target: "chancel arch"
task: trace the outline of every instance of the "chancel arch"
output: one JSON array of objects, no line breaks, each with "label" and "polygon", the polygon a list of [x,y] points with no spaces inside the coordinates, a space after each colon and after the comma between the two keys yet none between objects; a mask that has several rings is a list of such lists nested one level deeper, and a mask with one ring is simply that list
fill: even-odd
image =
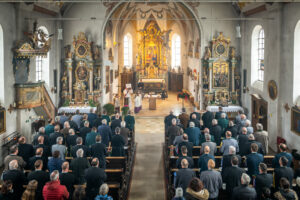
[{"label": "chancel arch", "polygon": [[[264,67],[265,69],[264,62],[264,49],[265,43],[264,30],[262,26],[260,25],[256,25],[253,30],[252,32],[251,43],[251,83],[252,85],[256,83],[259,83],[256,85],[263,85],[261,84],[264,80]],[[262,89],[262,88],[258,86],[258,87]]]},{"label": "chancel arch", "polygon": [[300,71],[300,62],[299,58],[300,52],[300,19],[296,25],[294,33],[294,62],[293,71],[294,69],[293,78],[293,101],[296,101],[298,98],[300,94],[300,81],[299,77]]}]

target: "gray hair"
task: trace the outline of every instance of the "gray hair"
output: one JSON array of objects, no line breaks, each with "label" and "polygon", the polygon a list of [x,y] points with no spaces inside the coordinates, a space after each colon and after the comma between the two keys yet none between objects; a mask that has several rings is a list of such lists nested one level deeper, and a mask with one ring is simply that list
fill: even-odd
[{"label": "gray hair", "polygon": [[9,170],[13,170],[18,169],[18,161],[16,160],[11,160],[9,163]]},{"label": "gray hair", "polygon": [[105,195],[108,193],[109,189],[108,185],[105,183],[101,185],[99,190],[99,194],[104,196]]},{"label": "gray hair", "polygon": [[195,123],[191,121],[189,124],[190,127],[195,127]]},{"label": "gray hair", "polygon": [[81,147],[80,150],[79,148],[76,152],[76,155],[78,158],[83,157],[84,151]]},{"label": "gray hair", "polygon": [[82,137],[78,137],[76,140],[76,144],[79,144],[83,142],[83,141]]},{"label": "gray hair", "polygon": [[102,124],[106,124],[105,125],[107,124],[107,120],[106,119],[102,119],[101,123],[102,121]]},{"label": "gray hair", "polygon": [[59,122],[60,120],[60,116],[56,116],[54,120],[56,121],[54,122]]},{"label": "gray hair", "polygon": [[212,122],[213,125],[217,125],[218,123],[219,122],[215,119],[213,119]]},{"label": "gray hair", "polygon": [[177,118],[173,118],[172,120],[172,124],[175,125],[176,125],[177,120],[175,119]]},{"label": "gray hair", "polygon": [[263,129],[263,125],[261,123],[257,123],[256,126],[256,127],[258,131],[262,131]]},{"label": "gray hair", "polygon": [[226,117],[226,113],[221,113],[221,118],[225,118]]},{"label": "gray hair", "polygon": [[236,148],[235,147],[230,145],[229,148],[229,154],[236,154]]},{"label": "gray hair", "polygon": [[89,125],[89,121],[86,120],[84,123],[84,126],[88,126]]},{"label": "gray hair", "polygon": [[251,140],[255,140],[255,138],[253,134],[249,134],[248,139]]},{"label": "gray hair", "polygon": [[45,133],[45,128],[44,127],[40,127],[39,129],[39,133]]},{"label": "gray hair", "polygon": [[206,141],[210,141],[211,139],[211,135],[207,133],[205,133],[205,139]]},{"label": "gray hair", "polygon": [[121,127],[124,128],[126,127],[126,122],[124,121],[121,122]]},{"label": "gray hair", "polygon": [[245,125],[250,126],[251,125],[251,121],[247,119],[246,121],[245,119]]},{"label": "gray hair", "polygon": [[76,134],[75,133],[74,129],[69,129],[69,134],[74,134],[72,133]]},{"label": "gray hair", "polygon": [[176,188],[176,193],[175,197],[183,197],[183,189],[181,187],[177,187],[179,188]]},{"label": "gray hair", "polygon": [[63,137],[57,137],[56,141],[57,145],[58,143],[63,141]]},{"label": "gray hair", "polygon": [[59,179],[59,171],[58,170],[54,170],[50,175],[50,181],[55,181]]},{"label": "gray hair", "polygon": [[245,173],[243,173],[241,177],[241,183],[244,185],[249,185],[250,181],[250,177]]},{"label": "gray hair", "polygon": [[68,121],[65,121],[64,124],[64,128],[70,128],[70,125]]},{"label": "gray hair", "polygon": [[229,125],[230,127],[234,126],[234,122],[233,121],[229,121]]}]

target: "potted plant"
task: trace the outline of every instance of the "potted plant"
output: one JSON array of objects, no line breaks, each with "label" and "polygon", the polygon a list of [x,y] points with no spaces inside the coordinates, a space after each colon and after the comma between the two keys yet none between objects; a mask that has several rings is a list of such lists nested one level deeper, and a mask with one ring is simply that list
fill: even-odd
[{"label": "potted plant", "polygon": [[129,110],[129,109],[128,105],[124,105],[126,106],[122,107],[121,111],[122,109],[122,115],[124,118],[127,114]]},{"label": "potted plant", "polygon": [[113,114],[115,109],[113,104],[112,103],[108,103],[104,105],[103,108],[104,109],[106,110],[108,116],[109,116]]}]

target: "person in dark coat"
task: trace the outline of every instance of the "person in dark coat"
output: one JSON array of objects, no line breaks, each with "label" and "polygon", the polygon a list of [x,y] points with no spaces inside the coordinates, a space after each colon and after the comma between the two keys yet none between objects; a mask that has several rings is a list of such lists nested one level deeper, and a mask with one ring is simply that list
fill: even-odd
[{"label": "person in dark coat", "polygon": [[250,187],[249,186],[251,180],[249,176],[245,173],[243,173],[241,179],[241,185],[233,189],[232,198],[230,199],[235,200],[256,200],[257,194],[254,188]]},{"label": "person in dark coat", "polygon": [[99,164],[101,168],[105,168],[106,166],[106,160],[105,158],[107,154],[106,148],[105,144],[101,143],[101,135],[97,135],[96,138],[96,143],[91,146],[91,157],[98,158],[98,159],[100,163],[101,164]]},{"label": "person in dark coat", "polygon": [[264,163],[260,163],[259,166],[259,173],[261,173],[257,175],[255,179],[255,187],[257,194],[258,199],[260,200],[262,199],[263,189],[263,188],[267,188],[271,189],[273,182],[273,178],[272,174],[268,174],[267,171],[267,165]]},{"label": "person in dark coat", "polygon": [[212,122],[212,126],[210,130],[211,135],[213,135],[216,143],[218,147],[220,145],[221,141],[221,137],[223,133],[221,126],[218,125],[218,121],[215,119],[213,119]]},{"label": "person in dark coat", "polygon": [[111,143],[112,148],[112,152],[111,156],[124,156],[125,154],[124,148],[125,142],[124,138],[120,135],[120,129],[118,126],[115,130],[115,134],[112,138]]},{"label": "person in dark coat", "polygon": [[222,135],[223,137],[226,130],[228,127],[229,122],[227,118],[226,120],[226,113],[221,113],[221,115],[219,119],[216,121],[218,121],[218,125],[222,128]]},{"label": "person in dark coat", "polygon": [[18,162],[18,166],[20,170],[23,170],[26,165],[26,163],[21,156],[18,156],[19,149],[17,143],[16,145],[12,145],[9,152],[10,154],[5,157],[4,160],[4,170],[8,170],[9,169],[9,165],[10,161],[15,160],[19,161]]},{"label": "person in dark coat", "polygon": [[90,166],[90,164],[87,158],[83,157],[84,153],[84,150],[82,149],[78,149],[76,153],[77,157],[72,160],[70,165],[70,169],[72,170],[73,175],[74,175],[76,180],[76,184],[81,184],[85,183],[84,174],[85,169],[89,168]]},{"label": "person in dark coat", "polygon": [[75,134],[75,133],[74,129],[69,129],[69,133],[66,138],[66,144],[69,152],[71,152],[72,147],[76,145],[77,143],[76,144],[77,139],[79,136]]},{"label": "person in dark coat", "polygon": [[193,111],[190,115],[190,119],[192,119],[192,117],[195,113],[196,117],[196,118],[199,122],[201,118],[201,116],[199,112],[197,112],[197,108],[195,107],[194,107],[194,113]]},{"label": "person in dark coat", "polygon": [[199,128],[195,126],[194,122],[190,121],[192,122],[189,122],[189,128],[188,128],[184,131],[187,133],[189,140],[189,142],[192,142],[194,146],[199,146],[200,141],[200,137],[201,133]]},{"label": "person in dark coat", "polygon": [[60,152],[58,151],[54,151],[51,158],[49,159],[48,163],[48,167],[49,173],[51,173],[55,170],[59,170],[57,171],[61,172],[61,168],[63,161],[60,157]]},{"label": "person in dark coat", "polygon": [[[60,126],[58,125],[56,125],[54,129],[55,131],[54,133],[50,134],[49,138],[50,142],[50,146],[54,145],[55,143],[56,145],[56,141],[58,137],[62,137],[65,138],[64,134],[60,133]],[[63,141],[63,144],[65,144],[65,141]]]},{"label": "person in dark coat", "polygon": [[236,155],[236,148],[233,146],[229,146],[229,154],[227,155],[223,155],[221,162],[222,169],[222,173],[224,172],[227,167],[231,167],[232,165],[232,157],[237,157],[238,159],[238,165],[240,168],[241,164],[241,157],[240,155]]},{"label": "person in dark coat", "polygon": [[223,107],[219,106],[218,110],[219,108],[219,110],[220,111],[216,112],[215,116],[215,120],[216,118],[217,120],[221,118],[222,113],[223,113],[227,116],[224,117],[228,120],[228,118],[227,114],[223,111]]},{"label": "person in dark coat", "polygon": [[172,112],[171,110],[169,115],[165,117],[164,122],[165,126],[165,130],[167,130],[170,125],[171,127],[172,123],[172,119],[175,119],[173,118],[177,119],[177,117],[173,114],[173,110]]},{"label": "person in dark coat", "polygon": [[189,163],[188,162],[186,159],[182,159],[181,164],[182,168],[178,170],[177,175],[175,181],[175,188],[180,187],[183,189],[184,195],[185,195],[186,188],[188,187],[189,183],[192,179],[193,177],[197,177],[196,176],[195,172],[191,169],[188,168]]},{"label": "person in dark coat", "polygon": [[179,157],[176,162],[176,167],[179,169],[181,169],[181,163],[182,159],[186,159],[188,162],[189,163],[188,168],[191,168],[191,170],[194,166],[194,162],[192,157],[187,156],[187,150],[186,146],[182,146],[181,149],[182,156]]},{"label": "person in dark coat", "polygon": [[237,156],[233,156],[231,160],[231,162],[232,166],[228,167],[225,169],[222,168],[222,179],[224,184],[225,182],[226,186],[226,191],[229,196],[231,196],[232,193],[234,188],[240,186],[241,184],[241,177],[244,172],[245,174],[245,170],[239,167],[238,168],[239,160]]},{"label": "person in dark coat", "polygon": [[288,179],[284,177],[283,176],[280,180],[280,186],[279,191],[278,191],[274,194],[274,198],[277,200],[297,200],[298,198],[297,193],[293,190],[290,187],[290,183]]},{"label": "person in dark coat", "polygon": [[112,120],[111,125],[112,134],[115,134],[115,130],[118,126],[120,129],[121,125],[122,119],[121,121],[119,113],[117,113],[115,114],[115,118],[116,119]]},{"label": "person in dark coat", "polygon": [[87,134],[91,132],[91,128],[89,128],[89,121],[85,121],[84,126],[85,127],[80,128],[80,130],[78,136],[82,138],[83,140],[83,144],[85,144],[85,141]]},{"label": "person in dark coat", "polygon": [[125,146],[129,145],[128,144],[128,140],[130,132],[128,128],[126,128],[126,123],[127,122],[123,121],[121,123],[120,135],[124,138],[125,142]]},{"label": "person in dark coat", "polygon": [[77,154],[76,153],[78,149],[83,149],[84,153],[83,157],[89,157],[90,155],[90,151],[89,147],[88,147],[84,145],[83,144],[83,139],[80,137],[79,136],[76,140],[77,145],[76,143],[76,145],[72,147],[71,151],[71,155],[73,158],[77,157]]},{"label": "person in dark coat", "polygon": [[263,154],[261,155],[265,155],[265,152],[263,147],[261,143],[257,141],[256,142],[253,134],[249,134],[248,138],[248,142],[246,143],[247,149],[247,153],[246,153],[247,155],[251,153],[251,144],[254,143],[258,145],[258,153]]},{"label": "person in dark coat", "polygon": [[99,191],[100,186],[106,181],[107,177],[107,176],[103,168],[99,168],[99,162],[98,158],[93,158],[92,162],[91,163],[91,167],[85,170],[84,175],[84,177],[86,181],[86,193],[89,198],[90,199],[94,199],[97,195]]},{"label": "person in dark coat", "polygon": [[102,121],[102,125],[98,127],[98,131],[100,134],[102,139],[102,143],[106,145],[108,147],[109,145],[110,140],[111,142],[112,133],[111,129],[107,124],[107,123],[106,119],[103,119]]},{"label": "person in dark coat", "polygon": [[29,159],[29,168],[30,170],[34,170],[35,168],[35,162],[38,160],[42,160],[44,165],[43,166],[43,170],[46,170],[47,169],[48,157],[47,158],[43,157],[43,148],[38,148],[36,151],[36,152],[35,156],[34,156]]},{"label": "person in dark coat", "polygon": [[95,119],[97,119],[97,114],[95,112],[97,111],[92,109],[94,108],[91,108],[90,111],[90,113],[88,113],[88,117],[87,120],[89,121],[90,127],[91,129],[94,125],[93,123]]},{"label": "person in dark coat", "polygon": [[13,200],[17,199],[16,195],[13,190],[13,184],[11,180],[5,180],[7,181],[3,181],[3,182],[0,193],[0,199],[7,200]]},{"label": "person in dark coat", "polygon": [[70,195],[71,197],[74,191],[74,186],[76,182],[75,181],[75,176],[71,173],[69,171],[69,162],[65,161],[62,165],[62,172],[60,174],[60,181],[61,185],[65,185]]},{"label": "person in dark coat", "polygon": [[43,159],[48,159],[49,156],[51,156],[51,152],[50,147],[44,144],[44,136],[39,136],[38,139],[38,143],[35,147],[34,145],[34,151],[35,153],[38,148],[42,148],[43,150],[43,156],[42,154]]},{"label": "person in dark coat", "polygon": [[283,144],[283,143],[279,145],[279,149],[280,153],[276,154],[273,160],[272,161],[272,166],[273,168],[277,168],[280,167],[279,161],[280,157],[285,156],[288,160],[287,168],[288,167],[290,167],[292,162],[293,156],[289,153],[287,152],[287,148],[286,144]]},{"label": "person in dark coat", "polygon": [[237,139],[238,133],[238,129],[236,125],[235,125],[233,121],[229,121],[228,126],[226,130],[226,131],[230,131],[232,133],[232,137],[236,139]]},{"label": "person in dark coat", "polygon": [[92,123],[94,127],[98,127],[102,124],[101,120],[102,122],[101,115],[100,115],[92,122],[94,123]]},{"label": "person in dark coat", "polygon": [[3,181],[11,180],[13,185],[13,190],[17,199],[21,199],[22,194],[24,190],[23,185],[25,185],[27,184],[27,180],[23,172],[19,170],[18,169],[18,161],[16,160],[12,160],[9,164],[9,170],[5,171],[2,176],[3,177]]},{"label": "person in dark coat", "polygon": [[188,123],[188,127],[191,127],[189,126],[191,121],[192,122],[193,122],[196,128],[197,126],[200,130],[200,120],[197,119],[196,114],[193,114],[191,119],[190,119]]},{"label": "person in dark coat", "polygon": [[45,129],[44,127],[40,127],[39,129],[39,133],[36,135],[35,135],[32,143],[34,146],[39,144],[38,141],[39,136],[43,136],[44,138],[44,144],[48,146],[50,145],[49,137],[48,135],[49,135],[52,133],[54,132],[54,131],[48,134],[47,136],[47,134],[45,134]]},{"label": "person in dark coat", "polygon": [[28,181],[34,180],[38,181],[38,183],[36,191],[36,199],[43,199],[42,192],[44,186],[49,180],[50,182],[49,173],[42,170],[44,165],[42,160],[38,160],[34,162],[35,171],[30,172],[27,177]]},{"label": "person in dark coat", "polygon": [[127,128],[132,131],[134,130],[135,124],[135,120],[134,116],[131,115],[131,111],[128,111],[127,115],[126,115],[124,120],[126,123],[126,128]]},{"label": "person in dark coat", "polygon": [[211,129],[212,125],[212,121],[214,118],[214,114],[211,112],[207,110],[206,111],[202,116],[202,118],[204,125],[204,127],[207,128]]},{"label": "person in dark coat", "polygon": [[294,173],[293,169],[287,166],[288,164],[288,160],[285,156],[281,156],[279,160],[280,167],[279,168],[275,168],[274,170],[275,188],[277,190],[279,189],[280,183],[280,179],[283,177],[288,179],[290,183],[290,185],[292,185],[293,177],[294,177]]},{"label": "person in dark coat", "polygon": [[107,112],[108,111],[104,110],[101,116],[101,123],[102,125],[102,120],[105,119],[106,119],[107,124],[109,125],[110,121],[111,121],[109,115],[108,117]]},{"label": "person in dark coat", "polygon": [[247,172],[251,178],[254,174],[255,175],[259,174],[259,163],[260,165],[261,161],[262,163],[264,158],[262,154],[257,153],[258,149],[258,148],[257,144],[253,143],[252,145],[251,143],[251,154],[247,155],[246,158],[247,165],[248,169],[248,172]]},{"label": "person in dark coat", "polygon": [[178,156],[182,156],[181,149],[182,146],[186,146],[186,147],[188,151],[187,155],[190,157],[194,156],[192,155],[193,151],[193,143],[188,141],[188,136],[187,134],[183,134],[183,141],[178,144],[178,146],[177,150],[178,150],[177,154]]},{"label": "person in dark coat", "polygon": [[244,126],[242,129],[242,134],[238,136],[239,152],[241,156],[243,156],[247,155],[248,147],[246,144],[248,143],[248,139],[247,130]]},{"label": "person in dark coat", "polygon": [[176,136],[180,135],[180,128],[181,127],[177,126],[176,122],[177,124],[177,120],[174,118],[172,120],[172,125],[168,127],[167,132],[168,142],[168,146],[173,145],[173,142]]},{"label": "person in dark coat", "polygon": [[23,159],[27,164],[26,169],[29,169],[29,160],[34,154],[34,150],[32,145],[30,144],[26,144],[26,138],[23,136],[21,136],[18,141],[18,156],[21,156]]},{"label": "person in dark coat", "polygon": [[204,154],[200,156],[198,162],[198,166],[200,169],[200,173],[204,172],[204,171],[208,170],[208,162],[211,158],[214,162],[215,160],[214,156],[210,154],[210,148],[209,146],[205,146],[204,149]]}]

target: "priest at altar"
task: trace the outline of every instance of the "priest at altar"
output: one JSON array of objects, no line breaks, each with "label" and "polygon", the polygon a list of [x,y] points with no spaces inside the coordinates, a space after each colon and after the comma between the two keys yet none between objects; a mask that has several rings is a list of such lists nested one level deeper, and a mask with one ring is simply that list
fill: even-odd
[{"label": "priest at altar", "polygon": [[126,87],[123,92],[124,96],[124,106],[128,106],[129,108],[130,110],[132,106],[131,103],[132,105],[131,100],[131,95],[133,92],[131,88],[131,84],[126,84]]}]

